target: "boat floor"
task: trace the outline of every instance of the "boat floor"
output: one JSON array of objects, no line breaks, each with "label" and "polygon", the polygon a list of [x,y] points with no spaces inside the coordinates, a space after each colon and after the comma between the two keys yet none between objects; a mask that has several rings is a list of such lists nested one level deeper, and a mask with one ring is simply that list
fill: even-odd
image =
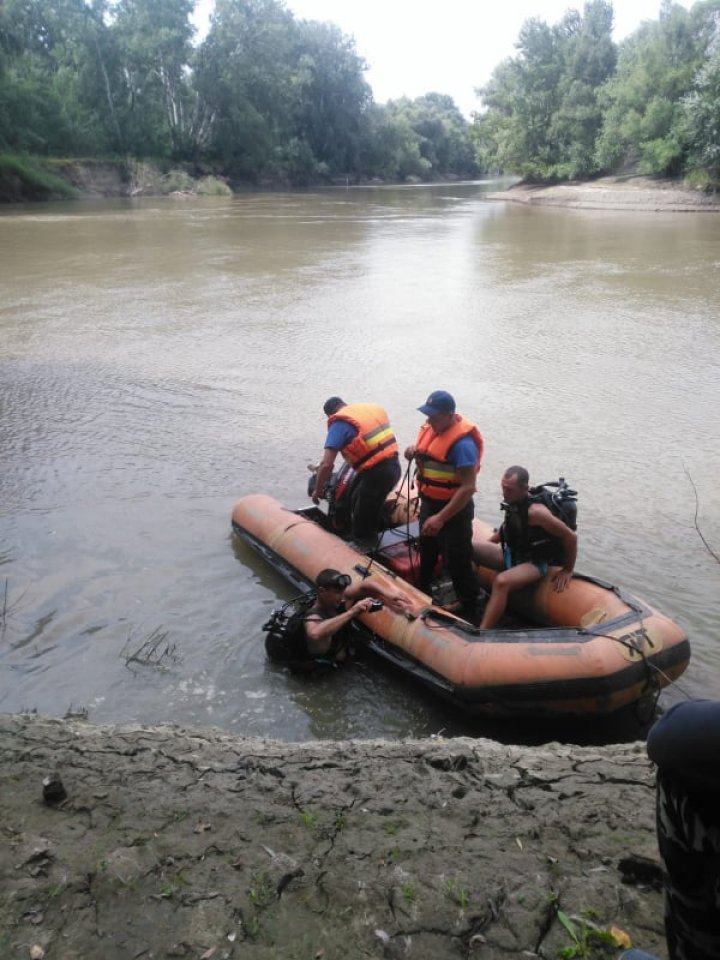
[{"label": "boat floor", "polygon": [[[367,550],[366,554],[371,561],[379,563],[391,570],[386,553],[388,549],[404,543],[416,547],[419,541],[419,524],[415,522],[407,526],[390,528],[381,532],[376,543]],[[449,575],[444,570],[432,583],[432,604],[460,616],[458,609],[460,604]],[[546,628],[550,625],[530,621],[507,610],[494,629],[507,631]],[[327,528],[327,515],[317,508],[311,508],[312,513],[306,510],[298,511],[316,521],[325,529],[349,543],[353,543],[352,538],[342,536]],[[474,620],[476,625],[480,620],[490,595],[481,583]],[[402,575],[396,574],[402,581]]]}]

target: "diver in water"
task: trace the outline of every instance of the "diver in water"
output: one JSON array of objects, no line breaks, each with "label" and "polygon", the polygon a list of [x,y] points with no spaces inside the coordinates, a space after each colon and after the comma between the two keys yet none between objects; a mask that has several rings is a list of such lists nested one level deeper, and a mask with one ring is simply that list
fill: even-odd
[{"label": "diver in water", "polygon": [[350,648],[347,627],[358,614],[381,610],[384,604],[406,614],[412,605],[402,593],[388,590],[375,583],[364,581],[352,583],[350,576],[328,567],[319,573],[315,580],[317,590],[315,603],[305,616],[304,630],[308,658],[323,657],[338,662],[346,659]]}]

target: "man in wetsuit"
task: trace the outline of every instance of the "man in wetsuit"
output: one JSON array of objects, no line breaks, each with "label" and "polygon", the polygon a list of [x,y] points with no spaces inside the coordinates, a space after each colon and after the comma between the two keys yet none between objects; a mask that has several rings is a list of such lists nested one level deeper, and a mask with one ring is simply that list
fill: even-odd
[{"label": "man in wetsuit", "polygon": [[501,483],[505,519],[501,527],[484,543],[474,545],[474,558],[477,563],[502,571],[494,578],[490,597],[479,625],[481,629],[491,629],[498,623],[506,608],[509,594],[537,581],[545,575],[550,567],[560,567],[551,575],[557,592],[563,591],[571,581],[577,554],[577,535],[545,506],[529,499],[529,474],[523,466],[512,466],[506,470]]},{"label": "man in wetsuit", "polygon": [[338,662],[347,659],[350,648],[347,627],[358,614],[370,612],[378,600],[394,609],[407,614],[412,605],[402,593],[388,590],[376,583],[366,580],[353,583],[350,576],[334,569],[328,568],[321,571],[315,579],[317,591],[316,602],[305,617],[305,634],[308,658],[325,658]]}]

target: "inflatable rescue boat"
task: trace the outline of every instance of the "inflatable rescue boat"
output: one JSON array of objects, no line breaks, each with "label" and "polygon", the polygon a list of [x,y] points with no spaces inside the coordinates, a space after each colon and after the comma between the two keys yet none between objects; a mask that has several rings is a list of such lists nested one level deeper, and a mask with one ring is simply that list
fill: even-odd
[{"label": "inflatable rescue boat", "polygon": [[[510,621],[490,631],[481,631],[434,603],[411,582],[417,565],[417,544],[408,525],[386,529],[371,556],[359,552],[331,530],[327,514],[315,507],[292,511],[267,495],[256,494],[243,497],[232,510],[232,524],[235,534],[251,546],[299,591],[309,590],[321,569],[332,566],[357,581],[369,578],[384,587],[405,593],[413,613],[398,613],[385,606],[381,611],[361,615],[353,621],[370,649],[467,712],[489,716],[543,717],[569,715],[606,715],[655,694],[680,676],[690,661],[689,641],[677,625],[643,601],[610,584],[577,573],[566,591],[556,593],[548,575],[531,587],[510,596]],[[492,528],[475,519],[474,539],[487,540]],[[495,572],[478,566],[480,580],[489,587]]]}]

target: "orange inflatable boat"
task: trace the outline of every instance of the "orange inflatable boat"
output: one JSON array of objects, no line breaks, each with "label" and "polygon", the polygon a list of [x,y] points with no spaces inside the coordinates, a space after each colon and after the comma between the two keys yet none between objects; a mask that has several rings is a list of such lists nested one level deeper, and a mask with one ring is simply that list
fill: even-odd
[{"label": "orange inflatable boat", "polygon": [[[566,591],[556,594],[548,577],[511,597],[512,626],[483,632],[437,606],[411,583],[413,540],[402,527],[386,531],[372,560],[323,527],[327,516],[315,507],[292,512],[267,495],[244,496],[233,508],[232,523],[235,534],[254,548],[300,592],[309,589],[320,570],[331,566],[358,580],[368,578],[404,593],[413,606],[412,618],[386,608],[356,618],[356,624],[369,648],[470,713],[498,716],[606,715],[651,695],[681,676],[691,656],[687,638],[677,625],[644,602],[609,584],[577,574]],[[477,539],[486,539],[492,530],[475,520]],[[478,567],[480,578],[489,586],[495,573]]]}]

